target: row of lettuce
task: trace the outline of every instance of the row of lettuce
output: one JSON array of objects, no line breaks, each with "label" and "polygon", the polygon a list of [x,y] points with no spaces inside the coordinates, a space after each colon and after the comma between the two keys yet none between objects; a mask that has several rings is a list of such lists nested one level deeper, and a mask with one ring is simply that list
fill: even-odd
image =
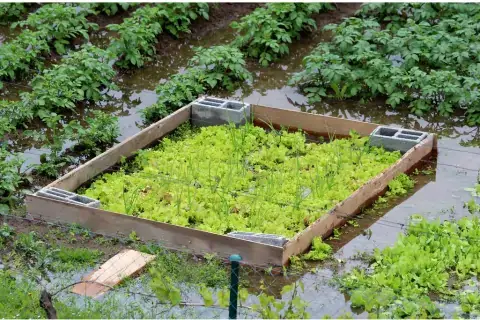
[{"label": "row of lettuce", "polygon": [[[99,111],[89,113],[83,122],[66,120],[66,115],[73,113],[80,103],[88,108],[89,104],[106,99],[107,91],[118,89],[113,81],[117,68],[142,67],[155,53],[158,35],[164,31],[177,37],[182,33],[190,32],[191,23],[200,17],[208,20],[209,6],[203,3],[165,3],[141,6],[120,24],[108,25],[107,29],[117,33],[105,50],[86,43],[78,50],[71,43],[73,39],[83,38],[87,40],[90,32],[99,29],[97,25],[88,21],[87,16],[96,13],[92,7],[55,4],[44,5],[16,25],[26,28],[20,35],[0,48],[0,57],[8,55],[13,58],[0,67],[0,79],[16,80],[35,70],[33,78],[29,82],[32,91],[20,93],[20,101],[1,101],[0,106],[0,136],[14,137],[21,127],[23,135],[34,139],[41,145],[49,149],[51,153],[42,155],[34,170],[39,174],[54,177],[74,161],[70,151],[80,149],[87,158],[115,142],[119,129],[117,119]],[[312,30],[316,25],[311,15],[327,9],[333,9],[332,5],[319,3],[277,4],[272,3],[258,9],[231,26],[237,30],[239,37],[231,44],[206,48],[197,48],[184,73],[174,75],[166,82],[157,87],[158,102],[144,111],[145,122],[150,122],[158,120],[202,94],[218,88],[230,91],[253,77],[245,67],[245,57],[257,58],[263,65],[288,53],[288,44],[300,35],[301,30]],[[2,149],[0,170],[7,178],[0,185],[0,202],[11,202],[17,200],[15,191],[24,183],[23,176],[19,174],[23,163],[20,156]],[[58,63],[46,68],[43,62],[53,51],[58,54],[67,53]],[[45,130],[25,130],[33,120],[41,120],[46,126]],[[72,148],[65,149],[66,143],[74,144]],[[14,52],[23,52],[19,56]]]}]

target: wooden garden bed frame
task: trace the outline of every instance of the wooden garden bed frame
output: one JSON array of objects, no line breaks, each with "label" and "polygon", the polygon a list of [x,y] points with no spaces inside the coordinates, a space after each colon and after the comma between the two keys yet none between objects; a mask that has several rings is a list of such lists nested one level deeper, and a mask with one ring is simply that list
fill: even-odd
[{"label": "wooden garden bed frame", "polygon": [[[195,254],[216,253],[223,258],[233,254],[239,254],[245,263],[262,266],[271,265],[278,266],[287,264],[290,256],[300,254],[308,249],[314,237],[319,236],[324,238],[330,235],[334,229],[339,227],[386,191],[388,183],[399,174],[410,170],[419,165],[419,161],[429,156],[436,147],[436,136],[430,133],[423,141],[403,155],[398,161],[366,183],[337,205],[327,214],[321,217],[286,243],[283,247],[272,246],[190,228],[178,226],[113,212],[69,203],[35,195],[26,195],[27,213],[35,219],[39,219],[49,222],[66,224],[77,223],[97,233],[108,235],[127,235],[134,231],[143,241],[157,241],[172,249],[186,249]],[[130,157],[137,151],[154,143],[185,122],[191,120],[191,103],[150,126],[68,173],[47,186],[74,192],[79,187],[119,162],[124,157]],[[369,123],[264,106],[254,105],[252,109],[253,122],[258,126],[272,125],[276,127],[284,126],[292,130],[300,128],[311,134],[318,136],[328,136],[333,134],[337,137],[348,136],[351,129],[366,137],[379,125]]]}]

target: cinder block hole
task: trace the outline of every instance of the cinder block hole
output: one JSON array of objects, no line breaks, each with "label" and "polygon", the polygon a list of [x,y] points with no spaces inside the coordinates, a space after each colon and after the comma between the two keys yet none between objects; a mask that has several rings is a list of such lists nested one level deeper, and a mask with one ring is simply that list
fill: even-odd
[{"label": "cinder block hole", "polygon": [[244,104],[240,103],[228,102],[224,107],[228,109],[235,110],[239,110],[243,108],[244,106]]},{"label": "cinder block hole", "polygon": [[79,195],[77,195],[69,199],[71,200],[79,202],[84,204],[88,204],[92,202],[94,202],[90,199]]},{"label": "cinder block hole", "polygon": [[418,137],[422,135],[423,134],[422,132],[418,132],[406,130],[402,130],[402,134],[406,134],[411,135],[418,136]]},{"label": "cinder block hole", "polygon": [[201,101],[200,103],[204,105],[206,105],[216,107],[220,107],[221,104],[219,103],[207,101]]},{"label": "cinder block hole", "polygon": [[46,192],[48,194],[49,194],[63,198],[67,197],[68,196],[70,195],[65,193],[59,192],[56,190],[51,190],[51,189]]},{"label": "cinder block hole", "polygon": [[398,131],[398,129],[388,128],[380,128],[377,133],[378,135],[385,136],[394,136]]},{"label": "cinder block hole", "polygon": [[58,195],[69,196],[71,195],[71,193],[67,191],[61,189],[55,188],[49,188],[47,192],[53,192]]},{"label": "cinder block hole", "polygon": [[212,103],[221,104],[225,102],[224,100],[211,98],[206,98],[202,101],[207,101]]},{"label": "cinder block hole", "polygon": [[415,136],[403,134],[400,134],[396,136],[399,138],[411,140],[417,140],[418,138],[418,136]]}]

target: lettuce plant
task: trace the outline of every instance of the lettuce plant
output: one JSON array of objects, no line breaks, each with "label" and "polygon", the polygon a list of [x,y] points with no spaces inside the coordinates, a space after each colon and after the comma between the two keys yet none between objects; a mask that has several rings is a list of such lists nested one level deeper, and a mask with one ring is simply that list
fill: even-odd
[{"label": "lettuce plant", "polygon": [[291,237],[323,215],[371,178],[399,159],[400,153],[368,147],[366,138],[353,137],[322,144],[307,143],[304,132],[268,131],[248,124],[239,128],[232,126],[215,126],[202,128],[199,133],[185,133],[185,138],[174,141],[168,138],[163,139],[161,144],[157,149],[141,151],[133,163],[137,170],[129,174],[123,171],[106,174],[94,182],[84,194],[100,200],[104,209],[177,225],[224,234],[234,230],[270,233]]},{"label": "lettuce plant", "polygon": [[478,310],[471,305],[478,302],[478,296],[465,294],[463,289],[470,279],[478,276],[479,268],[477,260],[480,250],[478,243],[480,231],[480,221],[478,217],[468,218],[463,218],[457,221],[428,221],[420,216],[416,215],[413,223],[408,227],[405,235],[401,234],[395,244],[382,250],[375,249],[371,272],[356,269],[343,277],[341,281],[342,288],[351,295],[351,301],[353,306],[362,308],[380,318],[437,318],[443,316],[437,306],[430,299],[433,293],[441,299],[447,299],[460,302],[464,313],[469,313]]}]

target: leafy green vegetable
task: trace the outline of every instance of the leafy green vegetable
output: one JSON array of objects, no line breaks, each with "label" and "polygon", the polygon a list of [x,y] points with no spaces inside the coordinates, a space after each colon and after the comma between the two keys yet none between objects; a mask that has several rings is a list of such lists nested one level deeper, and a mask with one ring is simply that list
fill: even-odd
[{"label": "leafy green vegetable", "polygon": [[290,133],[273,131],[268,133],[261,128],[249,124],[238,129],[228,126],[203,127],[200,132],[188,134],[183,140],[175,141],[165,138],[156,150],[141,151],[134,162],[138,170],[130,174],[119,172],[104,175],[85,191],[85,195],[101,200],[104,209],[169,223],[223,234],[235,230],[277,234],[290,237],[302,230],[347,197],[364,183],[396,161],[401,155],[397,152],[390,153],[378,148],[371,148],[366,145],[366,138],[357,138],[335,140],[327,144],[307,144],[303,132]]},{"label": "leafy green vegetable", "polygon": [[0,3],[0,17],[1,21],[0,24],[3,24],[8,21],[15,20],[21,17],[27,10],[28,3]]},{"label": "leafy green vegetable", "polygon": [[[376,249],[374,255],[374,262],[370,267],[374,270],[369,273],[357,269],[344,277],[341,281],[342,286],[351,296],[352,305],[363,308],[369,312],[375,313],[382,318],[435,318],[441,316],[437,306],[430,300],[429,296],[432,292],[440,297],[460,299],[464,312],[471,312],[472,308],[468,304],[475,303],[477,297],[466,295],[457,295],[454,289],[462,287],[462,283],[478,275],[480,271],[480,266],[477,258],[480,253],[480,248],[478,244],[480,232],[480,221],[478,217],[471,219],[463,218],[456,222],[447,221],[441,222],[429,222],[417,214],[413,223],[409,225],[406,235],[401,235],[393,247],[388,247],[380,251]],[[453,278],[457,282],[452,288]]]},{"label": "leafy green vegetable", "polygon": [[332,10],[333,6],[328,3],[270,3],[265,7],[257,8],[254,12],[242,18],[240,22],[232,22],[231,27],[237,31],[237,36],[233,44],[239,46],[250,57],[258,59],[262,66],[266,66],[280,57],[289,53],[288,46],[294,38],[299,38],[302,31],[310,31],[316,28],[316,22],[312,18],[313,14],[318,13],[324,10]]},{"label": "leafy green vegetable", "polygon": [[408,106],[411,111],[419,116],[436,111],[443,116],[451,115],[456,109],[465,110],[468,125],[480,125],[479,72],[476,48],[480,45],[480,41],[477,36],[480,6],[473,4],[462,4],[400,3],[398,4],[368,4],[363,6],[359,13],[361,18],[351,17],[338,24],[326,25],[325,30],[333,31],[334,35],[330,43],[322,43],[308,56],[304,58],[304,70],[294,75],[289,83],[299,85],[311,102],[317,102],[326,97],[346,98],[355,97],[387,97],[386,102],[394,108],[398,106]]},{"label": "leafy green vegetable", "polygon": [[310,251],[302,256],[304,259],[309,260],[320,261],[324,260],[330,256],[332,252],[332,248],[329,244],[324,243],[320,237],[315,237],[312,242],[312,247]]},{"label": "leafy green vegetable", "polygon": [[188,103],[196,99],[199,95],[211,90],[220,88],[231,91],[240,84],[247,80],[253,79],[250,73],[245,67],[245,61],[241,52],[236,48],[232,46],[215,46],[208,48],[195,48],[196,54],[190,60],[187,68],[184,73],[174,75],[165,83],[159,85],[156,89],[159,96],[157,103],[144,109],[142,112],[145,119],[149,122],[153,122],[160,119]]},{"label": "leafy green vegetable", "polygon": [[163,3],[154,5],[147,5],[136,10],[130,18],[126,18],[121,24],[112,24],[107,26],[108,29],[117,32],[119,36],[112,39],[109,49],[119,59],[117,63],[120,67],[124,67],[134,66],[139,67],[143,66],[146,60],[156,52],[155,45],[157,42],[157,37],[164,29],[178,37],[179,33],[184,32],[190,32],[189,27],[192,21],[201,16],[208,20],[208,4],[204,3]]},{"label": "leafy green vegetable", "polygon": [[43,71],[42,73],[34,77],[31,82],[32,92],[24,92],[20,95],[22,99],[21,104],[25,107],[29,106],[35,110],[49,110],[76,109],[75,103],[79,101],[88,100],[99,101],[103,96],[101,92],[104,88],[113,89],[117,88],[115,84],[111,81],[116,73],[112,66],[112,58],[111,53],[88,44],[84,46],[81,50],[71,53],[62,59],[61,63]]},{"label": "leafy green vegetable", "polygon": [[67,50],[66,46],[73,39],[80,36],[88,40],[88,30],[98,30],[98,25],[90,22],[86,19],[86,15],[93,12],[89,10],[78,7],[67,6],[63,4],[47,4],[42,6],[35,12],[29,15],[26,20],[13,24],[14,28],[17,25],[38,31],[42,38],[52,42],[56,50],[60,54],[64,54]]}]

